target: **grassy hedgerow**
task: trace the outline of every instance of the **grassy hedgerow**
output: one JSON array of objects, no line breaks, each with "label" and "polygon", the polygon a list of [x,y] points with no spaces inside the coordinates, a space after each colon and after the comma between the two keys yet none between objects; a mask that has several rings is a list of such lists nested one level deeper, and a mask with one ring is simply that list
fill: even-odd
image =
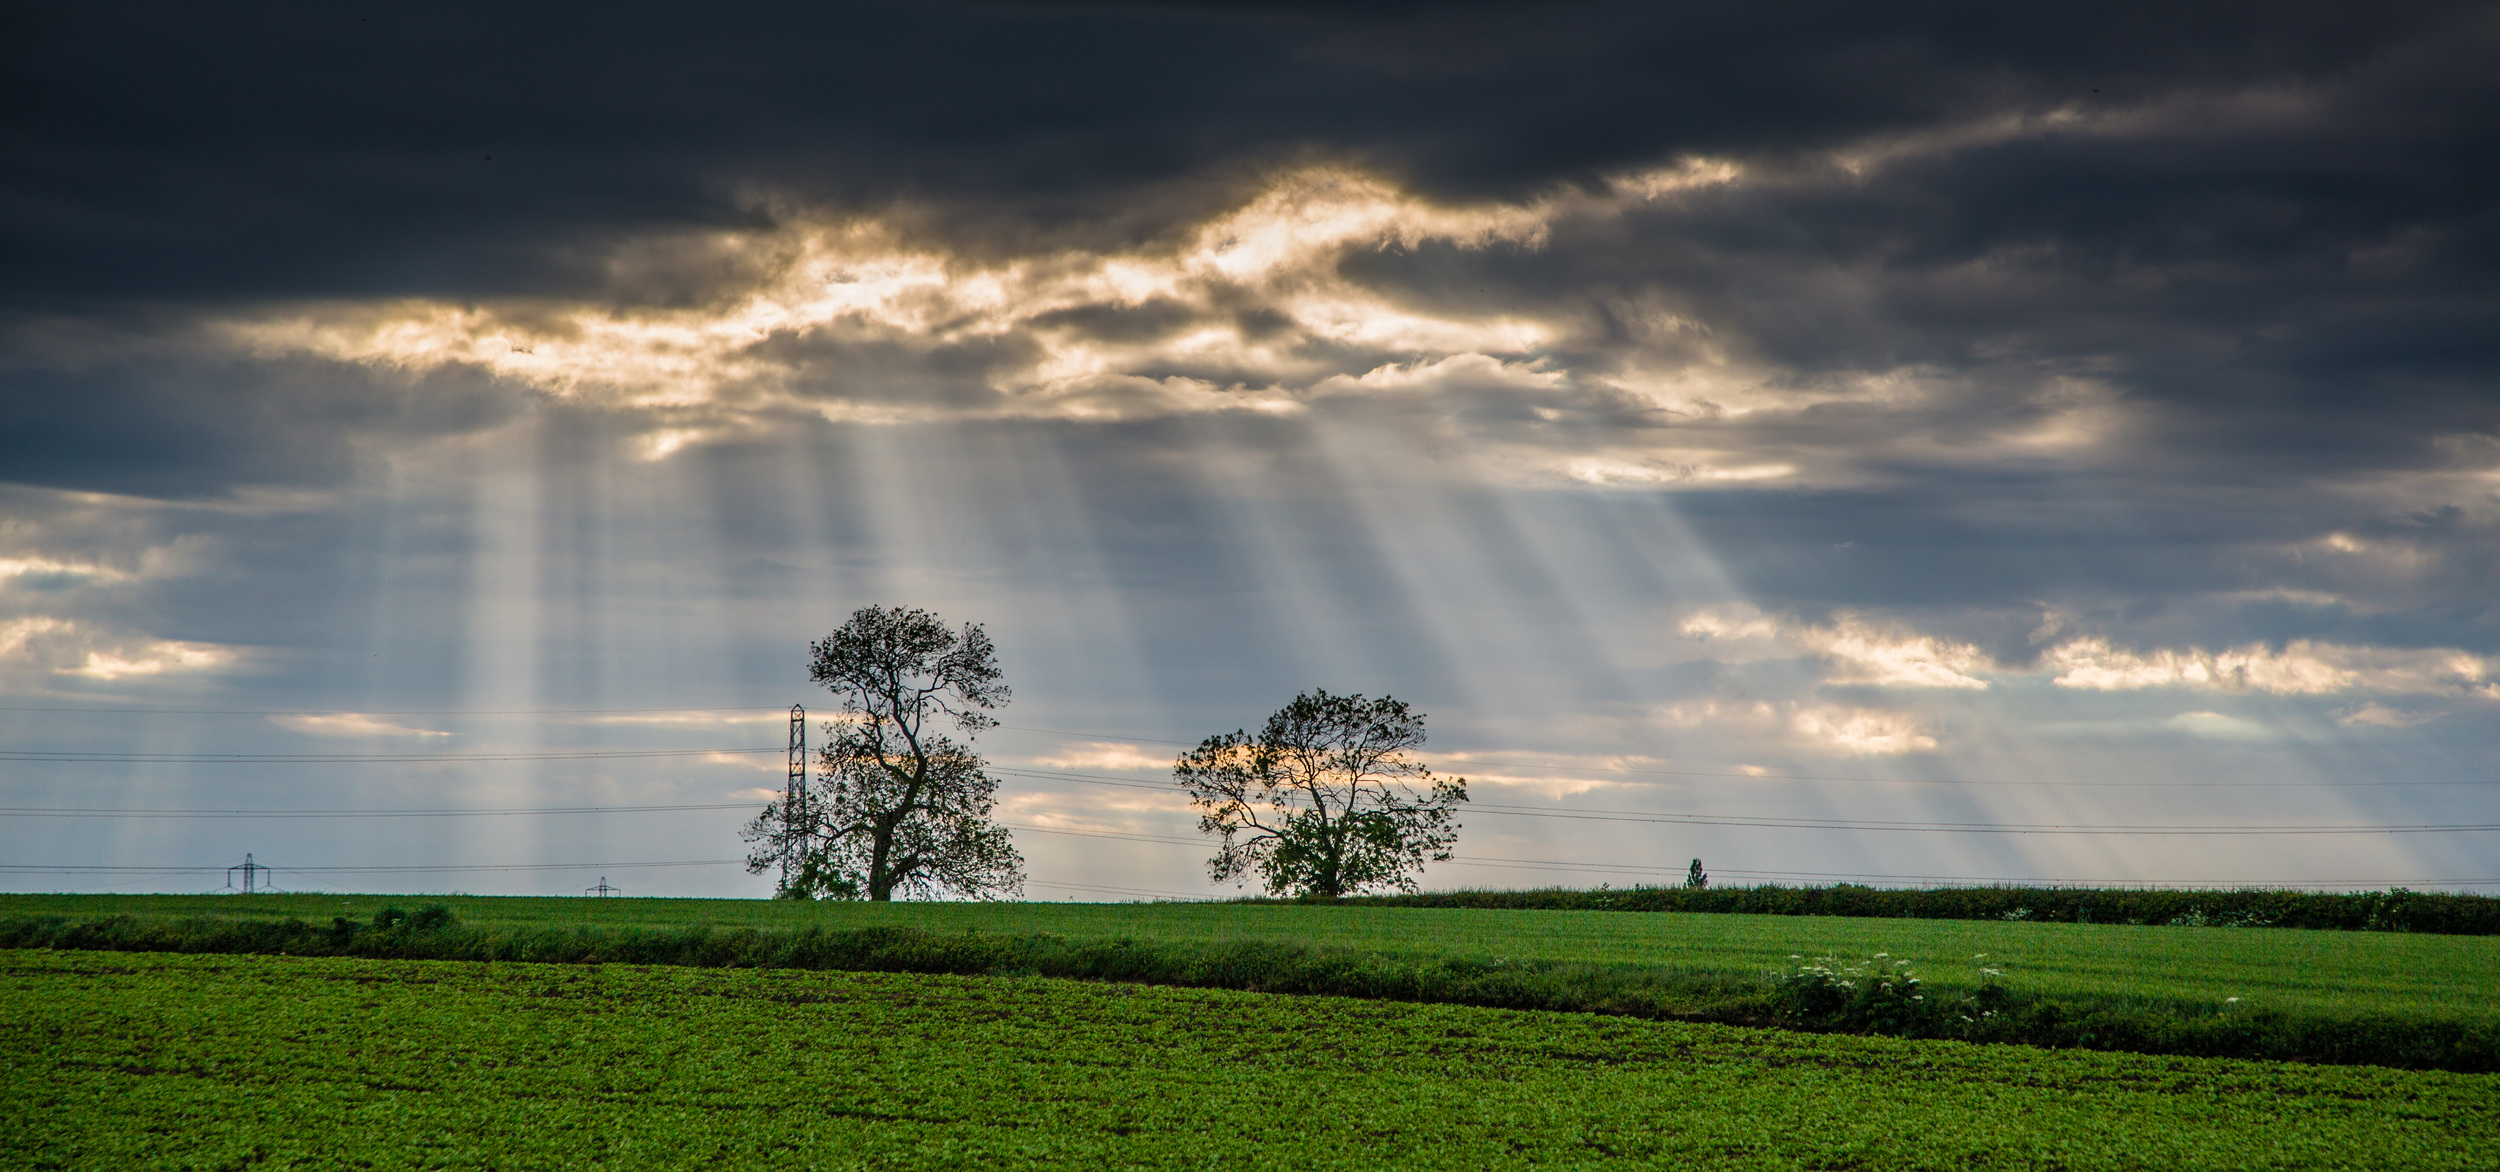
[{"label": "grassy hedgerow", "polygon": [[1773,972],[1637,963],[1389,953],[1272,939],[1168,940],[1033,933],[940,932],[894,924],[832,929],[479,927],[461,924],[449,909],[431,906],[412,914],[386,907],[365,922],[338,916],[325,926],[298,919],[24,917],[0,920],[0,948],[244,954],[1026,976],[1779,1026],[1809,1031],[2023,1043],[2039,1046],[2483,1072],[2500,1071],[2500,1029],[2491,1021],[2399,1013],[2308,1013],[2108,996],[2052,996],[2010,988],[1992,967],[1980,966],[1949,987],[1932,989],[1902,959],[1880,954],[1856,963],[1822,956]]},{"label": "grassy hedgerow", "polygon": [[2405,890],[2341,893],[2262,889],[2228,891],[2024,886],[1881,888],[1841,883],[1835,886],[1669,887],[1457,891],[1359,897],[1349,902],[1380,906],[1493,909],[1590,910],[2192,926],[2263,927],[2465,935],[2500,935],[2500,896]]}]

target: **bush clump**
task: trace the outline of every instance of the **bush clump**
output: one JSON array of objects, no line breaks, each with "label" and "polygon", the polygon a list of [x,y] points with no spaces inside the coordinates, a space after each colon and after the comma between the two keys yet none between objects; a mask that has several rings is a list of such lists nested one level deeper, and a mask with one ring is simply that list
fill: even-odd
[{"label": "bush clump", "polygon": [[2500,935],[2500,898],[2471,894],[2411,891],[2401,888],[2381,892],[2327,893],[2264,889],[2229,891],[2015,886],[1882,889],[1846,883],[1827,887],[1655,887],[1441,892],[1354,897],[1340,902],[1380,906],[1713,913],[2167,925],[2186,927],[2271,927],[2464,935]]}]

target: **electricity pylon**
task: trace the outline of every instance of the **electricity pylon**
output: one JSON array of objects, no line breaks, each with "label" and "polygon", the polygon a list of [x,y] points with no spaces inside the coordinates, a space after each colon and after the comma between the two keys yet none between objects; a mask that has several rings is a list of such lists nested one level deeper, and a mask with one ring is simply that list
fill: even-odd
[{"label": "electricity pylon", "polygon": [[[804,706],[795,704],[790,708],[786,787],[782,810],[783,827],[793,833],[792,839],[803,851],[810,822],[808,818],[806,716]],[[792,850],[784,849],[780,864],[782,890],[787,890],[795,865],[803,862],[803,856],[795,859]]]}]

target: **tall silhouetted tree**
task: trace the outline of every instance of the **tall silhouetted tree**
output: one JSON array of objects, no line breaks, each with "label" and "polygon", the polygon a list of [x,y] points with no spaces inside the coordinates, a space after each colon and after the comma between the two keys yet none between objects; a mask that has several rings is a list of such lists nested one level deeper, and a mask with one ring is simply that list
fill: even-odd
[{"label": "tall silhouetted tree", "polygon": [[1220,851],[1209,863],[1210,875],[1219,882],[1257,872],[1270,894],[1336,897],[1385,886],[1410,891],[1425,860],[1447,861],[1458,831],[1457,806],[1466,801],[1465,779],[1437,780],[1412,753],[1425,742],[1424,716],[1388,696],[1375,700],[1318,691],[1297,696],[1254,736],[1242,731],[1210,737],[1175,762],[1175,778],[1202,812],[1200,829],[1223,839]]},{"label": "tall silhouetted tree", "polygon": [[895,896],[951,894],[985,898],[1022,893],[1022,860],[1005,828],[990,820],[997,782],[986,773],[983,758],[939,727],[950,723],[968,740],[996,722],[988,713],[1009,701],[990,639],[976,623],[956,632],[924,609],[871,606],[859,610],[829,637],[811,644],[810,678],[842,697],[841,717],[824,725],[829,741],[818,754],[819,775],[801,793],[770,804],[744,833],[758,847],[747,859],[750,872],[783,868],[781,897],[889,900]]}]

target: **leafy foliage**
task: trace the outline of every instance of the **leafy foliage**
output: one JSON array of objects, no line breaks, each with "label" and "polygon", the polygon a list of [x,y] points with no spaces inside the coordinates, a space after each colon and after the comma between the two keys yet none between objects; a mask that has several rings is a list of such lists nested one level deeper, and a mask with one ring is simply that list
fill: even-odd
[{"label": "leafy foliage", "polygon": [[1878,952],[1864,961],[1792,955],[1797,964],[1776,981],[1781,1018],[1793,1025],[1895,1036],[1982,1039],[2000,1036],[2008,1023],[1997,1020],[2013,1000],[1999,969],[1985,963],[1985,953],[1970,957],[1973,978],[1958,997],[1931,990],[1910,959]]},{"label": "leafy foliage", "polygon": [[1363,897],[1382,906],[1497,909],[1596,910],[2158,925],[2292,928],[2461,935],[2500,935],[2500,898],[2473,894],[2406,890],[2336,893],[2267,889],[2208,891],[2145,888],[2026,887],[1878,888],[1858,885],[1690,888],[1684,887],[1456,891]]},{"label": "leafy foliage", "polygon": [[466,965],[342,959],[128,956],[0,952],[0,1013],[0,1163],[27,1168],[165,1168],[1220,1167],[2125,1168],[2488,1168],[2500,1114],[2488,1077],[2353,1067],[2276,1066],[1779,1032],[1690,1023],[1040,980],[626,966]]},{"label": "leafy foliage", "polygon": [[979,755],[940,728],[949,722],[968,739],[996,723],[989,713],[1010,699],[989,638],[976,623],[954,631],[924,609],[864,607],[824,640],[811,644],[810,677],[842,697],[842,719],[828,723],[816,780],[770,805],[746,829],[745,838],[757,845],[747,863],[753,873],[779,868],[781,897],[889,900],[897,895],[994,897],[1022,892],[1022,859],[1006,829],[990,819],[997,784]]},{"label": "leafy foliage", "polygon": [[1437,779],[1412,753],[1425,742],[1424,716],[1390,697],[1335,696],[1323,690],[1300,695],[1272,716],[1256,736],[1240,731],[1210,737],[1175,762],[1175,778],[1201,812],[1200,831],[1221,836],[1222,846],[1208,868],[1219,883],[1256,873],[1271,894],[1334,898],[1378,887],[1415,890],[1413,874],[1427,861],[1447,861],[1457,834],[1456,806],[1466,801],[1465,779]]}]

